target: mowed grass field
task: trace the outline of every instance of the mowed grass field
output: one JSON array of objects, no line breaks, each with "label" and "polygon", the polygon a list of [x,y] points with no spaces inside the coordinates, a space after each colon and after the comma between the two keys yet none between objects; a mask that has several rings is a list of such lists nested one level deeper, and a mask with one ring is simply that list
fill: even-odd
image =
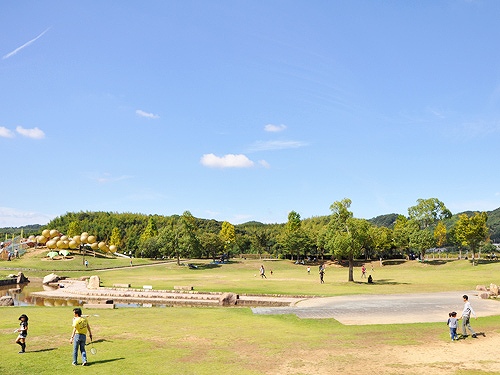
[{"label": "mowed grass field", "polygon": [[[255,315],[247,308],[123,308],[112,310],[87,309],[94,336],[97,355],[88,354],[90,367],[71,367],[72,347],[69,343],[72,316],[72,307],[16,307],[0,307],[0,374],[73,374],[77,373],[110,374],[317,374],[374,372],[392,374],[493,374],[498,362],[496,358],[480,359],[481,349],[472,345],[493,344],[487,340],[500,336],[500,317],[482,317],[472,323],[476,331],[487,332],[488,337],[450,344],[445,316],[442,323],[345,326],[332,319],[300,319],[293,315]],[[129,283],[139,288],[146,284],[158,289],[171,289],[177,285],[189,285],[200,291],[229,291],[240,293],[301,295],[386,294],[472,290],[478,285],[500,284],[500,262],[483,261],[474,267],[466,260],[437,260],[426,262],[387,262],[382,268],[378,261],[367,265],[367,273],[373,276],[375,284],[368,284],[361,278],[360,264],[355,270],[355,282],[347,283],[347,267],[327,262],[325,284],[320,284],[317,265],[311,265],[311,274],[307,273],[306,266],[287,261],[234,260],[227,264],[213,265],[204,260],[184,260],[182,267],[173,262],[155,264],[147,260],[134,259],[134,267],[130,267],[127,259],[89,258],[89,270],[82,266],[82,259],[77,256],[71,260],[49,261],[33,256],[9,262],[0,262],[0,272],[7,274],[22,270],[29,277],[40,277],[51,272],[71,278],[99,274],[103,286],[111,286],[115,283]],[[18,354],[19,346],[13,343],[16,337],[11,331],[19,325],[18,316],[23,313],[31,317],[26,354]],[[429,359],[431,363],[408,367],[407,360],[414,357]],[[266,268],[267,279],[260,279],[258,269],[262,263]],[[446,360],[431,360],[437,354],[444,356]],[[198,269],[188,269],[187,263],[197,264]],[[467,367],[471,360],[475,368]]]},{"label": "mowed grass field", "polygon": [[[188,285],[199,291],[225,291],[243,294],[317,295],[328,296],[348,294],[388,294],[470,290],[479,285],[499,284],[500,261],[481,260],[478,265],[472,266],[469,260],[445,259],[431,259],[425,262],[411,261],[384,261],[383,266],[377,261],[365,263],[368,275],[372,275],[375,284],[368,284],[366,279],[361,278],[361,261],[356,262],[354,273],[354,282],[348,282],[348,268],[346,264],[340,265],[333,262],[326,262],[325,284],[319,284],[318,264],[311,264],[310,274],[307,273],[307,265],[296,264],[288,260],[253,260],[234,258],[227,264],[211,264],[211,260],[182,260],[180,267],[174,259],[164,262],[152,261],[145,259],[133,259],[133,267],[130,267],[130,260],[121,258],[113,259],[87,256],[89,267],[85,268],[81,256],[75,255],[66,260],[48,260],[44,256],[47,252],[39,251],[9,262],[5,261],[0,262],[0,268],[4,268],[4,274],[16,273],[21,270],[29,277],[42,277],[52,272],[60,276],[75,277],[98,275],[101,279],[101,285],[110,287],[114,284],[130,284],[137,289],[145,285],[152,285],[154,289],[170,290],[179,285]],[[265,266],[267,279],[260,279],[259,268],[261,264]],[[197,269],[191,269],[186,266],[190,263],[196,265]]]}]

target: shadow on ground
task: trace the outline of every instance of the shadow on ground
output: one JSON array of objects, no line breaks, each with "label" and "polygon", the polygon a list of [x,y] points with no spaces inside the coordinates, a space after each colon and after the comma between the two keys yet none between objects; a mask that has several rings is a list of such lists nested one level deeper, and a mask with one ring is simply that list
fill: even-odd
[{"label": "shadow on ground", "polygon": [[56,350],[59,348],[46,348],[44,349],[34,350],[30,350],[31,353],[35,353],[46,352]]},{"label": "shadow on ground", "polygon": [[[373,281],[373,285],[377,284],[380,285],[408,285],[411,283],[405,282],[399,282],[395,281],[392,279],[374,279]],[[361,284],[367,284],[364,282],[355,282]],[[369,283],[368,285],[370,285]]]},{"label": "shadow on ground", "polygon": [[124,360],[126,358],[122,357],[118,357],[120,358],[116,358],[104,360],[92,361],[87,363],[87,366],[89,366],[101,364],[118,361],[120,360]]},{"label": "shadow on ground", "polygon": [[92,343],[96,344],[97,343],[108,342],[112,342],[112,341],[104,339],[100,339],[98,340],[94,340],[86,343],[86,346],[88,346],[92,344]]}]

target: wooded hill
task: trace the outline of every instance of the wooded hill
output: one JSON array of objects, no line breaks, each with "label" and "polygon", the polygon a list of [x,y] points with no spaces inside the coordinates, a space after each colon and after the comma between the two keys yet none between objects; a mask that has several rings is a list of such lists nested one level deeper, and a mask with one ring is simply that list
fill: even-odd
[{"label": "wooded hill", "polygon": [[[488,218],[487,225],[490,229],[490,240],[494,243],[500,243],[500,207],[492,211],[487,211]],[[381,215],[374,218],[368,220],[373,224],[379,226],[384,226],[389,228],[393,228],[395,222],[399,214],[391,214]],[[467,211],[455,214],[451,218],[443,220],[448,230],[452,227],[457,220],[459,215],[463,214],[472,215],[476,211]]]},{"label": "wooded hill", "polygon": [[[0,228],[0,240],[10,238],[14,235],[19,235],[22,228],[25,238],[31,234],[38,235],[44,229],[55,229],[67,235],[69,231],[86,232],[97,236],[98,240],[109,243],[113,232],[118,233],[119,251],[127,253],[131,252],[137,256],[141,247],[141,237],[149,225],[153,222],[156,233],[162,228],[171,227],[174,232],[174,226],[179,224],[182,216],[176,215],[168,216],[131,213],[101,212],[76,212],[63,215],[54,219],[45,226],[33,225],[15,228]],[[233,253],[273,253],[279,255],[288,256],[281,241],[286,224],[266,224],[253,221],[234,226],[235,234],[235,241],[232,248]],[[199,245],[200,250],[194,255],[209,257],[216,253],[224,253],[224,246],[219,243],[213,244],[221,231],[223,223],[212,219],[192,218],[193,224],[201,241]],[[319,216],[301,220],[302,227],[308,234],[307,248],[312,249],[316,248],[316,239],[322,228],[328,224],[330,216]],[[490,240],[495,243],[500,242],[500,208],[487,212],[488,216],[487,225],[490,230]],[[373,225],[379,227],[386,227],[392,229],[399,214],[392,213],[378,216],[368,220]],[[459,213],[443,221],[448,230],[457,222]],[[313,254],[315,250],[307,250],[307,254]],[[470,215],[474,212],[463,212]]]},{"label": "wooded hill", "polygon": [[17,236],[21,234],[22,231],[23,235],[23,236],[36,235],[40,233],[43,227],[42,225],[36,224],[32,224],[34,225],[29,225],[18,227],[8,227],[0,228],[0,241],[4,241],[5,237],[10,238],[12,238],[12,236]]}]

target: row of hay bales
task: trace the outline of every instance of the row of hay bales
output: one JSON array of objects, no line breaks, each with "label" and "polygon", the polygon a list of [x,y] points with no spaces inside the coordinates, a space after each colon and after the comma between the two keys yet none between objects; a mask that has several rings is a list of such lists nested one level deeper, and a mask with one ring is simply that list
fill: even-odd
[{"label": "row of hay bales", "polygon": [[37,236],[32,236],[31,240],[41,245],[45,245],[48,249],[73,249],[71,250],[79,249],[81,245],[88,245],[93,250],[100,250],[103,252],[109,252],[114,253],[117,249],[115,245],[108,246],[104,241],[97,242],[97,236],[91,235],[84,231],[81,235],[76,235],[71,238],[62,234],[57,230],[53,229],[51,230],[47,229],[43,230],[41,235]]}]

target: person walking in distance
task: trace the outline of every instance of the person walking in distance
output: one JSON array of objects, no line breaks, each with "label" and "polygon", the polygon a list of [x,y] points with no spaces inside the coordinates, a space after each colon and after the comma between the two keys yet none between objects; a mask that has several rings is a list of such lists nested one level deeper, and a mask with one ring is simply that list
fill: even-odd
[{"label": "person walking in distance", "polygon": [[261,265],[260,269],[259,273],[260,272],[261,279],[262,278],[267,278],[265,274],[265,269],[263,265]]},{"label": "person walking in distance", "polygon": [[462,319],[462,335],[467,338],[467,330],[468,328],[471,333],[473,338],[474,338],[478,337],[476,333],[470,325],[470,317],[472,314],[476,320],[478,318],[477,317],[469,301],[468,302],[468,297],[467,295],[463,295],[464,306],[461,317],[458,319]]},{"label": "person walking in distance", "polygon": [[366,268],[364,264],[363,264],[361,268],[361,272],[362,272],[361,278],[366,278]]},{"label": "person walking in distance", "polygon": [[85,366],[87,365],[87,359],[85,347],[86,342],[86,338],[87,332],[92,342],[92,335],[91,328],[86,318],[82,317],[82,312],[80,308],[76,308],[72,310],[74,311],[73,325],[72,323],[73,329],[72,334],[70,339],[70,343],[73,343],[73,359],[72,364],[77,365],[78,350],[80,350],[82,358],[82,365]]},{"label": "person walking in distance", "polygon": [[320,283],[323,284],[324,282],[324,278],[325,268],[324,266],[320,266],[319,272],[320,278]]}]

